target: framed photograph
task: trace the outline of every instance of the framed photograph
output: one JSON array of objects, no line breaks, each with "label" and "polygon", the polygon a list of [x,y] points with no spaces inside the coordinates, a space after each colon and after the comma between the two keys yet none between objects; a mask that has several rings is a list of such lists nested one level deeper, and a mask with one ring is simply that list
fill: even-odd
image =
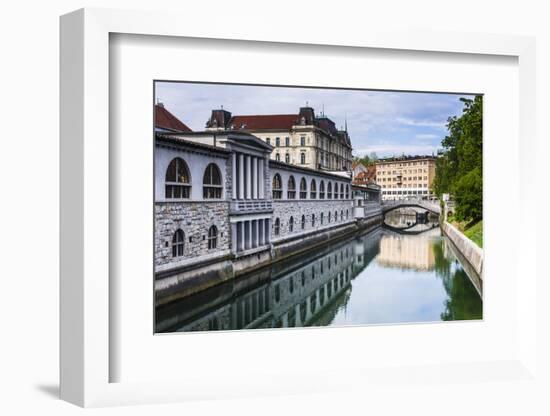
[{"label": "framed photograph", "polygon": [[[536,381],[536,320],[534,253],[518,242],[534,238],[533,220],[528,213],[528,145],[534,142],[534,40],[530,38],[476,34],[366,31],[359,37],[319,31],[251,31],[246,38],[219,27],[207,28],[194,21],[181,28],[181,15],[86,9],[61,17],[61,398],[84,407],[272,395],[384,389],[391,382],[405,387],[462,380],[467,383]],[[516,213],[520,227],[501,227],[510,211]],[[506,160],[506,181],[502,181],[502,160]]]}]

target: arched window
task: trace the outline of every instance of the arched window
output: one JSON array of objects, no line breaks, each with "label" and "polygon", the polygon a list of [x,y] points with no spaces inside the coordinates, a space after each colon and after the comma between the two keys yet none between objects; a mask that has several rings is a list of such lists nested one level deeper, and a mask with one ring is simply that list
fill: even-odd
[{"label": "arched window", "polygon": [[346,185],[346,189],[345,196],[346,199],[349,199],[349,185]]},{"label": "arched window", "polygon": [[184,232],[180,229],[178,229],[174,234],[172,240],[172,256],[174,257],[178,257],[183,256],[184,252],[184,243],[185,237]]},{"label": "arched window", "polygon": [[295,199],[296,193],[296,186],[295,181],[293,176],[291,175],[288,180],[287,198],[290,199]]},{"label": "arched window", "polygon": [[315,214],[312,214],[311,223],[312,223],[312,227],[315,227],[316,223],[315,225]]},{"label": "arched window", "polygon": [[274,235],[278,236],[280,233],[280,219],[278,218],[276,218],[274,222]]},{"label": "arched window", "polygon": [[305,229],[306,223],[306,219],[305,215],[302,215],[301,222],[301,228],[302,230]]},{"label": "arched window", "polygon": [[320,216],[320,224],[323,225],[324,219],[324,213],[322,212]]},{"label": "arched window", "polygon": [[306,155],[305,153],[301,153],[300,156],[300,162],[301,164],[305,164],[306,162]]},{"label": "arched window", "polygon": [[349,217],[349,211],[347,208],[346,213],[346,219],[350,218]]},{"label": "arched window", "polygon": [[291,233],[293,232],[294,224],[294,219],[292,215],[289,220],[289,232]]},{"label": "arched window", "polygon": [[221,198],[222,192],[222,187],[221,174],[219,169],[217,165],[211,162],[207,167],[204,174],[203,181],[203,199],[210,199]]},{"label": "arched window", "polygon": [[325,187],[324,182],[325,181],[321,180],[320,185],[319,198],[321,199],[325,199]]},{"label": "arched window", "polygon": [[300,182],[300,199],[306,199],[307,197],[307,186],[306,179],[304,178],[302,178]]},{"label": "arched window", "polygon": [[316,188],[316,183],[315,179],[312,179],[310,185],[310,199],[316,199],[317,195]]},{"label": "arched window", "polygon": [[282,183],[281,178],[279,174],[275,174],[272,181],[272,189],[273,199],[281,199],[282,197]]},{"label": "arched window", "polygon": [[280,160],[280,154],[278,153],[276,153],[275,158],[275,160],[279,162]]},{"label": "arched window", "polygon": [[334,213],[334,221],[337,222],[338,220],[338,214],[336,210]]},{"label": "arched window", "polygon": [[342,222],[344,219],[344,215],[343,210],[341,210],[340,214],[340,218]]},{"label": "arched window", "polygon": [[214,224],[209,228],[208,235],[208,249],[215,249],[217,246],[217,228]]},{"label": "arched window", "polygon": [[290,157],[289,153],[286,153],[285,156],[285,163],[288,163],[286,164],[290,163]]},{"label": "arched window", "polygon": [[344,184],[341,184],[340,189],[340,198],[343,199],[344,199]]},{"label": "arched window", "polygon": [[332,183],[330,182],[328,182],[327,189],[327,199],[332,199]]},{"label": "arched window", "polygon": [[188,166],[184,160],[180,158],[174,158],[168,166],[165,177],[165,198],[190,198],[191,183]]},{"label": "arched window", "polygon": [[338,199],[338,189],[339,191],[338,183],[335,183],[334,190],[334,198],[337,199]]},{"label": "arched window", "polygon": [[331,221],[331,213],[329,210],[328,215],[328,223],[332,222]]}]

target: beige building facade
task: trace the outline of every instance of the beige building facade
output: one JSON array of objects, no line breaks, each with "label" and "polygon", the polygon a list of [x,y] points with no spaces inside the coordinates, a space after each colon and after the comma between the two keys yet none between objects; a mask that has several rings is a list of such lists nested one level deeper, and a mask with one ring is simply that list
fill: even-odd
[{"label": "beige building facade", "polygon": [[225,110],[213,110],[211,116],[206,125],[206,131],[227,130],[244,132],[252,134],[273,147],[270,159],[290,164],[317,170],[334,171],[350,171],[352,161],[352,148],[350,138],[346,129],[338,129],[330,118],[323,115],[316,115],[314,109],[310,107],[302,107],[297,114],[251,115],[233,115]]},{"label": "beige building facade", "polygon": [[376,183],[382,187],[382,200],[423,199],[430,199],[434,196],[431,189],[435,174],[436,157],[432,156],[416,156],[412,157],[408,157],[381,159],[376,162]]}]

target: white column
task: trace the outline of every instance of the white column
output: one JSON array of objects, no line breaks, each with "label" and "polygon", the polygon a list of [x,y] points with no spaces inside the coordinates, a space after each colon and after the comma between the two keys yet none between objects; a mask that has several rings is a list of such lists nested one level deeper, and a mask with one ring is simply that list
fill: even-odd
[{"label": "white column", "polygon": [[255,248],[256,246],[255,238],[256,234],[256,229],[257,223],[256,225],[256,220],[251,220],[250,223],[251,231],[250,248]]},{"label": "white column", "polygon": [[245,235],[246,233],[245,240],[245,247],[246,249],[250,249],[251,247],[251,235],[252,237],[251,228],[251,221],[246,221],[245,224],[245,231],[246,229]]},{"label": "white column", "polygon": [[257,187],[258,179],[257,174],[258,176],[257,165],[257,160],[256,156],[251,158],[252,166],[252,173],[251,180],[252,186],[251,186],[252,196],[253,200],[258,198]]},{"label": "white column", "polygon": [[246,183],[246,194],[245,198],[247,199],[251,199],[251,157],[247,155],[246,158],[246,179],[245,177]]},{"label": "white column", "polygon": [[232,249],[233,253],[236,253],[238,251],[238,247],[237,245],[238,241],[237,232],[237,223],[232,223],[231,226],[231,241]]},{"label": "white column", "polygon": [[260,220],[255,220],[255,247],[261,246],[260,245],[260,233],[259,229],[261,224],[260,225]]},{"label": "white column", "polygon": [[237,181],[236,162],[237,158],[235,152],[233,152],[232,155],[232,199],[236,199],[237,197]]},{"label": "white column", "polygon": [[259,219],[258,222],[258,246],[263,246],[265,243],[264,239],[265,231],[264,219]]},{"label": "white column", "polygon": [[259,165],[258,166],[259,174],[258,172],[259,188],[259,196],[260,200],[265,198],[264,189],[264,184],[265,179],[264,176],[264,168],[265,158],[259,158],[258,161]]},{"label": "white column", "polygon": [[244,199],[244,158],[242,153],[240,153],[239,156],[239,199]]},{"label": "white column", "polygon": [[238,223],[240,230],[239,236],[240,240],[240,250],[243,251],[245,250],[245,223],[242,221]]}]

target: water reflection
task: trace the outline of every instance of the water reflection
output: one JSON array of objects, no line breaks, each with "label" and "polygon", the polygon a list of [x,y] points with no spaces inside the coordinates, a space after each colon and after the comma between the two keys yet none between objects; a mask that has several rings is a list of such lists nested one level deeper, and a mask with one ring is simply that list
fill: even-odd
[{"label": "water reflection", "polygon": [[416,235],[404,235],[382,228],[368,234],[335,244],[331,244],[316,252],[280,263],[271,268],[203,292],[157,310],[157,332],[216,330],[341,325],[356,325],[388,323],[475,319],[482,318],[482,303],[481,298],[438,228]]},{"label": "water reflection", "polygon": [[438,226],[439,219],[438,216],[423,209],[414,207],[396,209],[387,213],[384,218],[384,224],[390,229],[392,229],[397,232],[401,231],[406,232],[411,234],[415,234],[429,230]]}]

